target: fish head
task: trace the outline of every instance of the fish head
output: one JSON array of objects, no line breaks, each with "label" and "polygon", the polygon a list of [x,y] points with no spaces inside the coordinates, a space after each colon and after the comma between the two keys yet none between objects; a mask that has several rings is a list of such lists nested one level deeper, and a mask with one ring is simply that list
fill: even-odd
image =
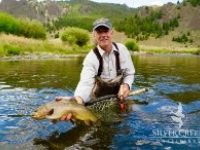
[{"label": "fish head", "polygon": [[45,106],[42,106],[37,109],[31,114],[32,118],[40,120],[41,119],[45,119],[47,115],[50,115],[54,113],[54,108],[44,105]]}]

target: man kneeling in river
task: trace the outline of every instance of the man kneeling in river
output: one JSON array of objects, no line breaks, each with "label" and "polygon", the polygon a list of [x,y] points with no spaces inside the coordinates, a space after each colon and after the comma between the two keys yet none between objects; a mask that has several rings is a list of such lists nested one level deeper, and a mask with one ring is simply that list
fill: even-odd
[{"label": "man kneeling in river", "polygon": [[[130,92],[134,77],[135,70],[132,61],[130,54],[126,47],[120,43],[116,43],[112,42],[112,34],[113,36],[112,26],[111,22],[107,18],[102,18],[97,20],[93,24],[93,35],[96,43],[96,47],[88,53],[84,60],[80,80],[76,88],[74,95],[75,100],[80,104],[84,104],[99,97],[110,94],[116,94],[121,101],[127,98]],[[72,113],[67,115],[63,116],[61,120],[68,120],[72,118]],[[58,97],[55,99],[60,99],[64,97]]]}]

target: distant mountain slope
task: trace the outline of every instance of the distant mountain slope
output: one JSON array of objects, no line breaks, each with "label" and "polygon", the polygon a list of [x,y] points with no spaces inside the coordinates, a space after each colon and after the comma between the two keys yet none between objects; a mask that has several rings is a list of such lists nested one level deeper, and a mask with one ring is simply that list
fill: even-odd
[{"label": "distant mountain slope", "polygon": [[67,13],[68,10],[67,7],[62,7],[62,5],[58,5],[57,2],[53,1],[38,2],[35,0],[17,0],[19,1],[13,0],[1,0],[0,7],[0,11],[8,12],[9,13],[17,17],[21,17],[25,18],[36,19],[40,21],[45,23],[51,20],[53,20],[60,16],[61,16]]},{"label": "distant mountain slope", "polygon": [[[179,3],[175,4],[171,3],[166,4],[160,7],[156,6],[148,7],[147,6],[138,8],[130,8],[125,5],[115,4],[102,3],[98,3],[87,0],[65,0],[55,1],[47,0],[42,2],[38,2],[35,0],[2,0],[0,4],[0,11],[4,11],[16,16],[21,17],[40,20],[41,22],[45,23],[50,30],[56,30],[66,26],[75,26],[82,27],[86,29],[91,29],[92,23],[96,18],[103,17],[108,17],[114,22],[114,26],[116,29],[120,29],[115,26],[117,24],[123,27],[134,30],[138,30],[137,35],[146,37],[142,38],[138,38],[138,40],[146,40],[159,29],[161,30],[161,33],[155,33],[158,34],[155,38],[160,38],[164,40],[166,35],[168,40],[172,40],[174,37],[177,38],[183,34],[187,34],[190,42],[200,46],[199,42],[200,20],[200,6],[198,0],[184,0],[183,3]],[[162,31],[163,25],[165,23],[169,23],[173,18],[178,18],[177,23],[178,25],[171,28],[170,30]],[[135,33],[131,36],[126,33],[125,30],[121,30],[121,32],[125,32],[127,36],[135,38]],[[153,18],[150,16],[155,12],[159,15]],[[139,23],[135,24],[131,21],[138,21],[139,19]],[[166,25],[165,28],[169,28],[170,25]],[[146,21],[141,19],[147,17]],[[143,30],[143,28],[148,28],[148,30]],[[124,23],[129,23],[129,26],[125,26],[128,25]],[[151,31],[153,27],[154,32]],[[165,37],[161,38],[160,35]],[[134,24],[134,27],[131,25]]]},{"label": "distant mountain slope", "polygon": [[[27,17],[31,19],[37,19],[43,22],[55,19],[64,15],[70,15],[89,16],[94,17],[105,16],[113,19],[113,20],[121,18],[130,16],[135,14],[139,14],[139,16],[147,16],[153,11],[161,11],[162,15],[159,21],[161,22],[165,22],[169,20],[178,16],[180,17],[180,26],[184,28],[195,29],[200,30],[200,6],[198,5],[195,7],[188,3],[185,5],[182,3],[176,5],[172,3],[166,4],[160,7],[141,7],[136,9],[130,8],[125,5],[115,4],[102,3],[98,3],[86,0],[82,0],[60,1],[53,1],[49,0],[41,2],[37,2],[36,0],[2,0],[0,4],[0,11],[4,11],[12,14],[18,17]],[[193,1],[189,0],[187,1]]]},{"label": "distant mountain slope", "polygon": [[178,16],[180,17],[180,21],[179,23],[181,28],[185,28],[195,30],[199,30],[200,28],[200,6],[197,6],[195,7],[190,4],[191,3],[183,4],[184,3],[176,5],[169,3],[164,5],[160,8],[163,15],[162,19],[165,20],[167,20],[176,16]]}]

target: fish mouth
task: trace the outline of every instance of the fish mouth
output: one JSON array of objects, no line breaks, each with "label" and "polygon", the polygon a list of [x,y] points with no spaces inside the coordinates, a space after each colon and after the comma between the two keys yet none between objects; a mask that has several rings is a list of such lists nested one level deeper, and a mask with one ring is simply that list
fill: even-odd
[{"label": "fish mouth", "polygon": [[38,113],[36,112],[34,112],[30,114],[32,118],[36,119],[37,117],[38,119]]},{"label": "fish mouth", "polygon": [[33,114],[32,112],[30,116],[35,119],[44,119],[45,117],[45,115],[42,115],[37,112],[33,112]]}]

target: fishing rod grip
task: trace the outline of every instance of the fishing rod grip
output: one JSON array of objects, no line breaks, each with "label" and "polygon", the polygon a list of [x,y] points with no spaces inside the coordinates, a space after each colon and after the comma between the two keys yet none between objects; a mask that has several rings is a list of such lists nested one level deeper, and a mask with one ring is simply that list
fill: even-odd
[{"label": "fishing rod grip", "polygon": [[129,95],[130,96],[136,95],[144,92],[148,91],[148,88],[143,88],[141,89],[135,90],[130,92]]}]

